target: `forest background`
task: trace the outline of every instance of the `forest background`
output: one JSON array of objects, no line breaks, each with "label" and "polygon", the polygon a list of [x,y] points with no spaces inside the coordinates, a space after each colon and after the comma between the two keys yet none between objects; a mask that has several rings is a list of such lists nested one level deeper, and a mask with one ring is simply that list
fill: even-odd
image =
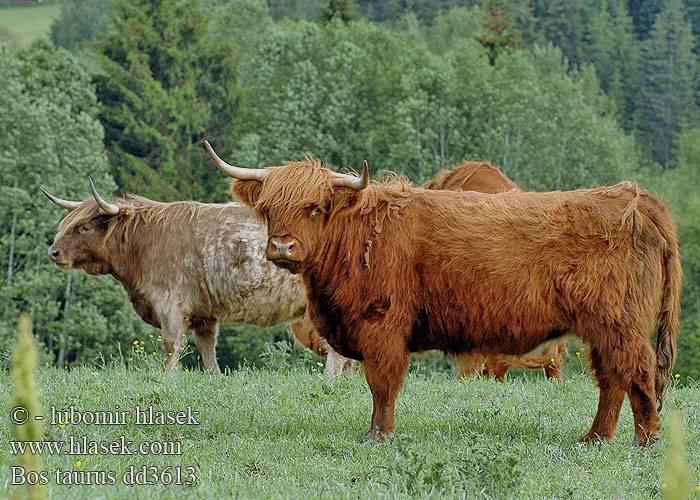
[{"label": "forest background", "polygon": [[[40,5],[0,5],[0,366],[7,366],[19,313],[30,313],[45,362],[60,366],[103,365],[111,359],[129,360],[135,340],[163,355],[157,331],[139,320],[115,279],[61,271],[45,255],[63,211],[40,196],[39,185],[65,199],[84,199],[90,195],[87,176],[91,174],[103,195],[131,192],[159,200],[229,201],[228,180],[213,168],[201,144],[208,138],[223,157],[242,166],[264,167],[311,154],[337,168],[356,167],[366,158],[375,177],[389,171],[402,172],[417,183],[465,159],[491,161],[526,190],[572,189],[633,180],[662,197],[670,205],[678,225],[684,273],[677,370],[680,381],[700,380],[700,1],[691,0],[328,0],[46,0]],[[285,327],[264,329],[243,325],[224,325],[217,350],[221,366],[257,365],[274,349],[291,342]],[[450,369],[441,358],[427,358],[433,369]],[[186,367],[198,364],[196,352],[185,358]]]}]

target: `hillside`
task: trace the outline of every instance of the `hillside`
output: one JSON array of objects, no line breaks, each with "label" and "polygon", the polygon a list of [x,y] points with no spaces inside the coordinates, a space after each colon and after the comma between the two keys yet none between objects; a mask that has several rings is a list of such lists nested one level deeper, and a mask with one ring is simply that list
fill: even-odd
[{"label": "hillside", "polygon": [[52,3],[44,3],[40,5],[4,6],[0,6],[0,33],[5,32],[9,32],[13,42],[17,42],[21,45],[25,45],[38,38],[44,37],[48,38],[50,27],[54,19],[58,16],[60,9],[59,5]]},{"label": "hillside", "polygon": [[[582,373],[559,382],[520,378],[502,383],[481,379],[455,382],[450,376],[419,371],[409,374],[397,406],[397,437],[382,446],[362,441],[370,415],[371,398],[363,376],[349,376],[332,379],[308,370],[241,370],[219,378],[195,371],[172,375],[148,368],[140,370],[79,368],[74,370],[40,369],[38,382],[45,415],[49,416],[51,404],[59,410],[74,406],[76,411],[127,410],[133,417],[136,406],[180,411],[189,406],[199,412],[198,425],[46,426],[45,439],[60,440],[86,435],[88,440],[115,441],[124,436],[133,443],[175,441],[182,445],[182,456],[137,456],[81,455],[44,457],[44,468],[53,474],[56,469],[72,471],[116,471],[115,486],[57,486],[51,479],[51,498],[120,499],[137,495],[142,500],[160,498],[514,498],[660,498],[665,442],[643,450],[632,445],[632,418],[628,403],[623,406],[619,434],[612,445],[582,445],[576,440],[587,431],[598,403],[595,384]],[[695,498],[700,496],[700,448],[700,392],[696,386],[670,389],[662,416],[666,438],[669,410],[681,410],[686,429],[687,451],[694,478]],[[194,487],[170,486],[129,487],[121,483],[128,465],[154,467],[194,467],[198,480]],[[1,459],[1,488],[7,492],[12,458],[5,451]],[[1,405],[8,408],[8,373],[0,373]],[[0,427],[4,443],[11,439],[9,425]]]}]

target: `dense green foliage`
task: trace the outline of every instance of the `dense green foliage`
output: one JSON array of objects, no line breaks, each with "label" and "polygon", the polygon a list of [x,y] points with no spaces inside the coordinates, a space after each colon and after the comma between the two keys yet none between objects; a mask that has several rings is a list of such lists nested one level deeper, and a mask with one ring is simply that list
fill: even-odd
[{"label": "dense green foliage", "polygon": [[39,190],[39,185],[63,198],[80,200],[89,196],[88,175],[107,193],[115,188],[103,146],[103,130],[97,118],[97,100],[89,76],[72,55],[63,49],[55,50],[42,41],[37,43],[12,55],[0,45],[0,107],[3,111],[0,120],[0,228],[0,267],[3,271],[3,285],[0,289],[0,352],[4,353],[2,363],[6,365],[16,323],[21,312],[26,311],[31,315],[35,333],[52,361],[60,365],[76,362],[93,363],[118,352],[118,344],[147,331],[146,326],[131,310],[119,285],[110,278],[94,278],[82,273],[68,274],[55,267],[46,255],[58,222],[65,212],[45,199]]},{"label": "dense green foliage", "polygon": [[96,45],[102,70],[95,78],[101,106],[101,120],[105,130],[105,145],[120,188],[146,196],[167,200],[180,199],[196,199],[207,201],[224,196],[223,190],[215,192],[215,186],[222,184],[219,175],[208,166],[208,158],[202,147],[205,138],[222,145],[223,152],[231,149],[238,105],[235,50],[231,45],[214,40],[207,36],[208,21],[196,1],[184,2],[177,0],[118,0],[115,4],[110,29]]},{"label": "dense green foliage", "polygon": [[50,37],[56,46],[71,49],[75,49],[84,44],[95,39],[98,33],[104,32],[107,28],[109,20],[109,15],[115,0],[62,0],[60,14],[51,26]]},{"label": "dense green foliage", "polygon": [[241,126],[241,139],[233,157],[240,164],[261,166],[280,163],[304,153],[319,154],[334,165],[351,166],[361,158],[366,158],[374,171],[393,170],[403,172],[419,182],[465,158],[491,159],[521,186],[534,189],[567,188],[611,182],[638,168],[633,142],[611,118],[601,117],[587,92],[587,73],[568,72],[560,52],[552,47],[501,55],[492,67],[481,46],[473,41],[465,41],[444,55],[435,55],[413,34],[394,34],[369,23],[356,23],[349,27],[337,21],[326,26],[302,22],[295,31],[273,30],[261,43],[256,66],[249,75],[250,98]]},{"label": "dense green foliage", "polygon": [[651,35],[644,47],[644,55],[642,96],[639,117],[640,136],[654,158],[667,168],[671,162],[671,149],[681,129],[698,124],[699,112],[695,100],[698,83],[698,63],[692,51],[694,42],[690,24],[685,18],[681,0],[669,0],[665,9],[657,16]]},{"label": "dense green foliage", "polygon": [[[13,325],[21,310],[29,310],[48,358],[60,364],[94,362],[122,351],[128,357],[133,339],[146,340],[157,333],[137,319],[114,280],[61,272],[44,255],[62,211],[35,195],[39,183],[66,199],[87,197],[86,174],[92,173],[103,192],[132,191],[161,200],[193,198],[203,201],[227,201],[226,181],[210,164],[201,144],[207,137],[224,157],[245,166],[266,166],[312,154],[334,166],[356,168],[366,158],[374,176],[395,170],[420,183],[441,169],[465,159],[491,160],[526,190],[566,189],[631,179],[661,194],[673,209],[678,223],[684,269],[683,311],[677,372],[700,380],[700,250],[699,119],[698,64],[700,3],[689,0],[499,0],[387,0],[156,0],[61,0],[61,14],[50,31],[54,44],[72,49],[75,55],[41,44],[13,53],[3,48],[0,96],[0,176],[5,210],[0,213],[0,265],[7,271],[2,292],[1,326]],[[259,364],[261,353],[273,342],[289,338],[284,328],[260,329],[240,325],[223,327],[219,353],[222,365]],[[0,36],[13,44],[13,31]]]},{"label": "dense green foliage", "polygon": [[[78,368],[71,371],[46,368],[39,371],[38,382],[41,406],[84,411],[129,410],[131,420],[127,426],[87,425],[46,426],[44,439],[61,440],[87,435],[88,440],[112,442],[122,436],[137,444],[149,441],[179,441],[182,446],[182,456],[152,455],[127,457],[116,455],[43,456],[44,470],[63,469],[77,474],[89,471],[115,471],[118,479],[129,466],[195,467],[199,480],[195,486],[125,486],[119,479],[114,486],[57,486],[52,478],[49,485],[50,498],[90,499],[207,499],[228,498],[281,499],[405,499],[410,498],[501,499],[588,498],[616,500],[662,498],[670,411],[680,412],[686,438],[685,459],[695,474],[691,489],[699,488],[700,449],[696,446],[700,439],[699,386],[673,387],[667,393],[661,429],[664,440],[643,451],[632,446],[633,423],[629,404],[622,407],[619,432],[613,444],[600,446],[576,442],[589,428],[597,405],[597,387],[587,376],[571,374],[558,384],[542,379],[517,379],[502,383],[483,379],[456,381],[449,375],[432,372],[409,373],[397,404],[397,437],[383,445],[362,442],[370,418],[372,398],[363,377],[358,375],[327,379],[319,369],[298,369],[277,360],[276,369],[239,370],[221,378],[198,371],[171,376],[160,369]],[[133,425],[136,405],[153,405],[156,410],[182,411],[189,405],[199,413],[199,425]],[[15,458],[6,453],[0,454],[0,483],[7,484]],[[7,374],[0,371],[0,405],[6,409],[9,395]],[[0,438],[6,443],[10,438],[10,426],[0,426]]]}]

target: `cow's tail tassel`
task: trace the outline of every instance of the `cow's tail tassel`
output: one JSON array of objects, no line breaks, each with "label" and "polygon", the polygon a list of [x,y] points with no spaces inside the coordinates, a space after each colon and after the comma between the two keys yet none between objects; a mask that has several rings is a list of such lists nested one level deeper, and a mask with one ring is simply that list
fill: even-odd
[{"label": "cow's tail tassel", "polygon": [[679,327],[679,315],[682,272],[677,238],[675,229],[671,223],[671,227],[659,227],[666,242],[663,254],[664,270],[663,296],[658,319],[656,350],[657,359],[656,378],[656,387],[657,405],[659,412],[662,408],[664,394],[671,377],[677,351],[677,334]]}]

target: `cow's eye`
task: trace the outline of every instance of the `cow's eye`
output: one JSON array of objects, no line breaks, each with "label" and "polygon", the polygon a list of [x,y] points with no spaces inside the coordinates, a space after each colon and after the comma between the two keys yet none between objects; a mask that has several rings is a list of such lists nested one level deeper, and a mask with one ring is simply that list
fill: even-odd
[{"label": "cow's eye", "polygon": [[322,215],[323,214],[323,210],[319,207],[315,207],[311,212],[310,215],[311,218],[316,218]]},{"label": "cow's eye", "polygon": [[88,232],[91,230],[91,226],[87,225],[83,225],[78,230],[80,234],[83,234]]}]

